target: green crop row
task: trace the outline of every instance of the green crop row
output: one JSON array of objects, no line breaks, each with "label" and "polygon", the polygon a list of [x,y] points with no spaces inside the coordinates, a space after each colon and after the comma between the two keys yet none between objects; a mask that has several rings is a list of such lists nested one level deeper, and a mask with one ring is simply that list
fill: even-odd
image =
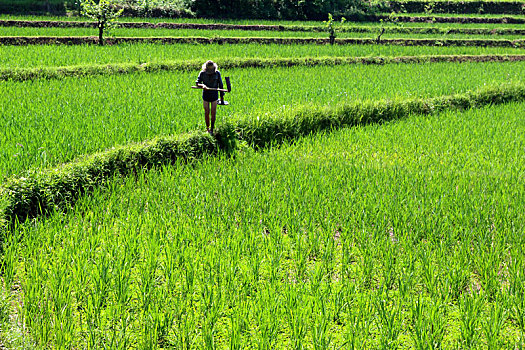
[{"label": "green crop row", "polygon": [[[144,141],[158,136],[184,133],[203,126],[201,92],[190,88],[201,68],[199,63],[193,72],[166,72],[105,76],[89,76],[63,80],[0,81],[0,141],[0,179],[16,174],[21,176],[26,169],[45,168],[69,161],[84,154],[91,154],[116,145]],[[230,106],[220,108],[218,116],[221,123],[237,116],[273,113],[283,108],[309,104],[336,105],[356,100],[438,96],[466,92],[479,85],[510,81],[519,82],[525,81],[524,62],[444,63],[426,64],[321,66],[301,66],[272,68],[220,69],[224,76],[231,76],[232,92],[226,96]]]},{"label": "green crop row", "polygon": [[0,67],[13,68],[84,65],[119,63],[128,63],[138,65],[148,62],[162,62],[178,60],[199,60],[203,62],[211,58],[217,60],[224,57],[263,58],[296,57],[322,57],[333,56],[337,57],[364,56],[404,56],[427,55],[469,55],[522,54],[524,50],[516,48],[470,47],[444,47],[440,46],[428,47],[412,47],[377,45],[338,45],[334,46],[320,45],[273,45],[241,44],[232,46],[215,44],[209,46],[189,44],[170,45],[154,44],[119,44],[121,45],[91,46],[82,45],[76,46],[3,46],[0,58]]},{"label": "green crop row", "polygon": [[507,15],[512,14],[522,15],[524,13],[523,6],[523,2],[519,1],[435,1],[425,0],[421,1],[407,0],[390,2],[389,10],[397,12],[418,13],[424,12],[454,14],[458,13],[465,14],[477,14],[481,13],[496,14],[503,14]]},{"label": "green crop row", "polygon": [[[368,65],[433,63],[438,62],[455,62],[459,63],[472,62],[510,62],[525,61],[525,55],[448,55],[432,56],[423,55],[419,56],[381,57],[315,57],[293,58],[264,58],[258,59],[240,58],[220,59],[216,61],[223,69],[246,68],[265,68],[307,66],[329,66],[363,64]],[[0,81],[20,81],[40,79],[60,79],[68,77],[79,77],[97,75],[129,74],[143,72],[150,73],[164,71],[195,71],[203,62],[199,60],[184,60],[186,61],[148,62],[137,65],[128,63],[116,64],[61,67],[55,67],[8,69],[0,69]]]},{"label": "green crop row", "polygon": [[[147,28],[117,28],[110,31],[110,37],[203,37],[211,38],[230,37],[271,37],[294,38],[326,38],[328,33],[320,31],[275,31],[236,29],[219,30],[215,29],[199,29],[185,28],[181,29]],[[496,33],[498,38],[509,39],[522,39],[525,29],[504,29],[499,31],[495,29],[465,29],[451,29],[441,30],[437,28],[419,28],[415,30],[410,27],[404,28],[386,27],[383,38],[407,38],[436,39],[440,38],[447,39],[481,39],[493,37]],[[97,30],[93,28],[77,28],[45,27],[41,28],[29,27],[0,27],[0,36],[66,36],[70,37],[83,36],[97,36]],[[381,31],[380,27],[360,27],[355,30],[346,30],[338,33],[337,38],[365,38],[376,37]]]},{"label": "green crop row", "polygon": [[[160,31],[165,29],[178,30],[178,36],[185,35],[195,35],[195,31],[184,34],[180,34],[180,30],[208,30],[210,35],[218,35],[216,31],[233,31],[228,36],[239,36],[239,31],[250,31],[246,36],[255,36],[253,32],[265,31],[278,32],[327,32],[326,26],[276,25],[249,25],[214,23],[185,23],[163,22],[158,23],[152,22],[118,22],[118,28],[155,29],[155,32],[150,32],[152,36],[165,36],[169,31]],[[375,33],[384,27],[386,33],[421,34],[439,34],[443,35],[458,34],[495,35],[525,35],[525,29],[501,27],[493,28],[486,28],[430,27],[410,27],[398,26],[394,27],[386,25],[381,26],[379,24],[366,26],[348,25],[337,27],[338,33]],[[20,28],[96,28],[96,22],[68,21],[46,21],[24,20],[0,20],[0,27],[16,27],[12,31],[1,30],[2,35],[63,35],[61,31],[44,32],[36,31],[20,31]],[[112,33],[118,36],[149,36],[148,32],[141,31],[140,34],[132,34],[138,32],[117,30]],[[66,35],[86,35],[87,31],[83,30],[74,32],[68,31]]]},{"label": "green crop row", "polygon": [[[461,110],[480,107],[485,105],[505,103],[511,101],[520,101],[525,99],[525,86],[520,84],[491,87],[470,93],[424,99],[416,99],[381,101],[367,101],[333,107],[307,107],[278,115],[271,115],[264,118],[253,118],[240,120],[234,127],[239,139],[245,141],[250,145],[256,148],[264,147],[274,144],[278,144],[291,139],[328,129],[339,128],[345,126],[379,123],[402,118],[412,114],[428,114],[440,112],[446,109],[456,109]],[[226,130],[231,126],[225,125]]]},{"label": "green crop row", "polygon": [[108,186],[82,198],[72,210],[17,227],[4,244],[2,267],[2,321],[13,324],[6,338],[10,343],[17,337],[37,348],[95,349],[110,348],[141,349],[396,349],[519,349],[525,336],[524,269],[525,190],[523,157],[525,102],[423,116],[414,116],[386,124],[342,129],[338,132],[317,134],[265,152],[253,152],[248,148],[232,157],[209,158],[192,166],[169,166],[110,181]]},{"label": "green crop row", "polygon": [[[423,22],[430,23],[476,23],[480,24],[482,23],[486,24],[490,23],[495,24],[495,23],[506,24],[525,24],[525,16],[499,16],[489,15],[485,16],[477,15],[470,15],[452,16],[448,14],[432,14],[430,15],[422,13],[423,14],[413,14],[396,16],[396,20],[400,22],[423,23]],[[386,20],[390,19],[388,15],[384,15],[380,16],[375,16],[374,19],[378,21],[382,19]]]},{"label": "green crop row", "polygon": [[70,204],[83,193],[88,192],[104,183],[116,175],[128,175],[140,169],[169,162],[188,161],[199,158],[206,154],[215,154],[218,150],[216,139],[211,138],[207,133],[198,132],[179,136],[158,138],[151,141],[139,144],[117,147],[105,152],[92,155],[71,163],[46,171],[28,172],[25,177],[9,180],[7,184],[0,189],[0,224],[22,220],[42,214],[54,208],[62,208]]},{"label": "green crop row", "polygon": [[475,92],[425,99],[418,99],[356,102],[336,107],[309,107],[269,116],[265,115],[241,119],[235,122],[223,123],[217,130],[217,143],[203,133],[191,134],[182,138],[160,138],[155,141],[118,148],[48,170],[29,172],[22,178],[10,178],[0,189],[0,219],[3,225],[39,215],[57,207],[61,208],[71,203],[81,194],[92,189],[115,175],[126,175],[133,171],[162,163],[197,158],[217,152],[218,148],[228,151],[235,149],[238,140],[257,148],[280,144],[286,141],[324,130],[336,129],[346,126],[360,125],[381,122],[403,118],[413,114],[427,114],[439,112],[448,109],[465,109],[525,99],[525,86],[516,84],[484,88]]},{"label": "green crop row", "polygon": [[[282,45],[303,44],[316,44],[325,45],[329,43],[329,38],[307,38],[285,37],[213,37],[209,38],[205,37],[111,37],[105,39],[105,44],[112,45],[126,43],[147,43],[180,44],[186,43],[193,44],[241,44],[256,43],[265,45],[272,44]],[[525,46],[525,40],[521,39],[512,40],[496,39],[426,39],[380,38],[338,38],[334,41],[336,45],[371,45],[369,44],[412,46],[452,46],[513,47],[520,48]],[[33,37],[15,36],[2,36],[0,39],[0,45],[80,45],[99,44],[98,38],[90,36],[86,37],[78,36],[37,36]]]}]

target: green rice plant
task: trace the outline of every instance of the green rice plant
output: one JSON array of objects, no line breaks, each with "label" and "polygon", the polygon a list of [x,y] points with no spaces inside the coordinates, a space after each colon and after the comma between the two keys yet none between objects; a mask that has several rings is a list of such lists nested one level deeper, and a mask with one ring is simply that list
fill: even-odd
[{"label": "green rice plant", "polygon": [[464,293],[459,300],[461,328],[460,339],[460,346],[466,348],[474,348],[478,346],[480,341],[479,333],[481,308],[482,307],[483,299],[479,293],[469,295]]},{"label": "green rice plant", "polygon": [[286,317],[286,321],[290,330],[291,342],[292,340],[291,348],[298,350],[305,348],[305,339],[307,332],[307,326],[306,322],[309,317],[309,309],[304,307],[305,299],[304,301],[303,292],[299,286],[292,286],[287,286],[285,303]]},{"label": "green rice plant", "polygon": [[329,327],[333,318],[327,307],[325,303],[325,296],[323,296],[315,301],[313,308],[314,308],[312,315],[313,317],[313,324],[311,328],[313,347],[315,349],[328,349],[332,346],[333,336],[329,331]]},{"label": "green rice plant", "polygon": [[507,311],[501,304],[497,303],[492,303],[489,308],[487,317],[483,319],[482,328],[483,334],[486,340],[488,350],[489,349],[497,349],[501,348],[501,342],[499,338],[501,334],[504,325],[506,321],[508,316]]},{"label": "green rice plant", "polygon": [[[258,336],[256,342],[258,349],[270,349],[276,347],[278,340],[278,333],[280,329],[279,314],[281,306],[281,299],[274,289],[269,288],[263,290],[261,294],[261,299],[257,306],[255,317],[257,324],[257,334]],[[246,318],[241,322],[247,322]],[[247,316],[246,314],[241,316]]]},{"label": "green rice plant", "polygon": [[17,242],[19,240],[19,236],[16,234],[8,234],[1,238],[2,244],[2,259],[0,265],[0,269],[3,281],[3,286],[1,287],[7,291],[11,290],[14,280],[14,276],[18,260],[17,247],[18,247]]},{"label": "green rice plant", "polygon": [[374,272],[374,256],[372,252],[375,248],[375,242],[370,242],[365,238],[361,243],[360,249],[361,263],[359,267],[359,274],[361,282],[365,287],[371,287],[373,282]]},{"label": "green rice plant", "polygon": [[443,276],[443,297],[455,301],[466,291],[470,280],[470,276],[469,272],[471,263],[468,255],[464,254],[468,245],[466,244],[459,248],[456,247],[449,257],[449,263],[445,265]]},{"label": "green rice plant", "polygon": [[399,337],[402,331],[401,306],[395,299],[389,296],[388,292],[383,293],[379,291],[374,297],[374,303],[377,315],[378,315],[378,321],[380,334],[379,343],[379,348],[384,349],[397,349],[399,346]]},{"label": "green rice plant", "polygon": [[421,272],[423,279],[425,288],[430,295],[434,297],[439,294],[440,286],[440,275],[439,266],[435,264],[436,258],[436,252],[430,251],[428,247],[420,247],[419,256],[421,263]]},{"label": "green rice plant", "polygon": [[500,269],[499,262],[504,253],[505,248],[502,241],[498,240],[497,242],[492,242],[490,251],[487,251],[487,247],[485,242],[483,242],[476,247],[473,252],[472,259],[475,263],[479,274],[480,282],[484,292],[489,300],[495,300],[501,291],[500,274]]},{"label": "green rice plant", "polygon": [[443,315],[444,306],[439,300],[435,301],[425,300],[418,296],[416,300],[412,302],[411,309],[411,316],[412,320],[411,335],[416,349],[420,350],[425,349],[441,349],[443,345],[446,328],[446,319],[444,313]]},{"label": "green rice plant", "polygon": [[365,347],[371,336],[371,330],[375,315],[373,302],[370,298],[361,296],[356,298],[349,311],[348,324],[345,330],[345,346],[350,349],[359,349]]},{"label": "green rice plant", "polygon": [[408,249],[403,251],[406,256],[403,262],[399,268],[399,271],[397,275],[397,281],[398,289],[401,299],[405,299],[411,296],[409,292],[413,289],[417,279],[416,272],[416,257],[413,251]]},{"label": "green rice plant", "polygon": [[382,265],[381,270],[383,275],[382,278],[381,287],[385,289],[392,289],[394,286],[395,278],[399,273],[397,265],[398,254],[397,251],[399,249],[398,245],[390,240],[384,240],[380,246],[378,247],[380,252],[379,260],[381,261]]}]

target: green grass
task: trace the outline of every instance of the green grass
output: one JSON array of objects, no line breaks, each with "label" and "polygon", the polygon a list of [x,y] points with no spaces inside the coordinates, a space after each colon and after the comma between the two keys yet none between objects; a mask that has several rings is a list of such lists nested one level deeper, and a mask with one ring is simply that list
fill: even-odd
[{"label": "green grass", "polygon": [[[216,37],[280,37],[317,38],[326,38],[327,34],[322,32],[262,31],[232,30],[166,29],[155,29],[117,28],[110,31],[109,36],[122,37],[185,37],[190,36],[207,37],[211,38]],[[98,35],[96,28],[58,28],[0,27],[0,36],[94,36]],[[401,33],[388,33],[382,34],[382,38],[446,39],[482,39],[486,38],[495,39],[523,39],[523,35],[491,35],[457,34],[423,34]],[[375,38],[381,30],[377,29],[377,33],[367,33],[345,32],[338,33],[337,37],[342,38]]]},{"label": "green grass", "polygon": [[26,324],[37,347],[116,348],[184,347],[191,348],[234,348],[247,347],[280,348],[325,348],[342,346],[374,349],[409,348],[438,342],[444,348],[515,348],[523,331],[523,260],[524,198],[522,145],[525,141],[524,102],[428,117],[413,116],[399,122],[348,129],[328,135],[318,135],[279,149],[256,153],[248,149],[232,158],[211,159],[195,166],[170,167],[111,182],[107,188],[85,198],[71,212],[20,227],[6,244],[3,270],[6,286],[17,285],[18,321]]},{"label": "green grass", "polygon": [[[33,167],[46,167],[116,145],[149,139],[159,135],[172,134],[204,127],[200,93],[189,88],[196,78],[199,67],[195,67],[195,73],[163,73],[143,75],[137,74],[122,76],[75,78],[56,81],[0,82],[0,94],[4,100],[0,105],[1,116],[0,127],[4,131],[0,136],[0,173],[2,177],[20,173]],[[450,94],[474,89],[486,83],[524,80],[524,62],[509,63],[456,64],[444,63],[412,65],[313,67],[299,67],[271,69],[246,69],[223,71],[223,75],[232,77],[233,92],[226,97],[232,104],[219,110],[219,119],[230,119],[236,116],[255,116],[259,113],[275,113],[285,108],[306,104],[334,105],[342,102],[363,99],[422,97]]]},{"label": "green grass", "polygon": [[175,45],[149,44],[120,44],[115,46],[58,46],[54,45],[44,46],[5,46],[1,48],[0,67],[5,68],[22,68],[46,66],[65,66],[89,64],[122,63],[133,63],[156,62],[191,59],[200,59],[204,62],[209,58],[234,57],[264,58],[279,57],[362,56],[403,56],[426,55],[467,54],[475,55],[484,54],[522,54],[525,50],[515,48],[475,47],[414,47],[371,45],[336,45],[332,47],[325,45],[263,45],[255,44],[221,45],[216,44],[210,45],[181,44]]}]

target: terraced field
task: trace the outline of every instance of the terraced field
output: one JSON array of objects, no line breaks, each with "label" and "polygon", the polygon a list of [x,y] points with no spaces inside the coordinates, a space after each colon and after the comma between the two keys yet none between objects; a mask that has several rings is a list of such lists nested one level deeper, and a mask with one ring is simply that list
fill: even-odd
[{"label": "terraced field", "polygon": [[[111,36],[122,37],[168,37],[172,36],[181,37],[270,37],[325,38],[327,33],[315,31],[309,32],[285,31],[264,31],[230,30],[226,31],[181,29],[177,30],[167,29],[136,29],[118,28],[111,31]],[[92,36],[96,34],[95,29],[89,28],[26,28],[4,27],[0,29],[0,36],[88,36]],[[434,39],[438,38],[459,39],[481,39],[487,35],[463,34],[449,34],[445,33],[439,34],[386,33],[381,36],[384,38],[423,38]],[[377,33],[341,32],[339,38],[375,38],[380,30],[377,28]],[[522,39],[524,35],[501,34],[493,37],[497,39]]]},{"label": "terraced field", "polygon": [[[116,145],[145,140],[160,134],[172,134],[196,129],[202,122],[198,116],[201,108],[199,93],[188,88],[195,78],[195,72],[103,77],[94,77],[53,81],[15,82],[2,84],[0,95],[7,101],[1,105],[5,123],[0,127],[7,131],[2,136],[2,148],[0,168],[4,174],[16,174],[33,167],[47,166],[70,160],[78,156]],[[278,112],[283,106],[291,107],[303,104],[331,105],[358,100],[388,98],[424,97],[463,92],[486,83],[521,81],[525,80],[525,62],[514,63],[442,64],[325,67],[309,68],[302,67],[271,69],[237,69],[222,73],[234,76],[235,93],[230,98],[231,108],[221,110],[222,117],[229,120],[238,115],[253,115]],[[17,104],[8,104],[8,100],[15,100]],[[251,95],[252,90],[261,92]]]},{"label": "terraced field", "polygon": [[[250,349],[515,349],[525,346],[524,213],[525,61],[504,60],[503,55],[525,56],[524,48],[368,45],[156,44],[120,44],[108,46],[0,45],[0,86],[0,225],[2,240],[0,299],[0,344],[6,348],[49,349]],[[231,105],[219,108],[216,134],[205,134],[200,93],[190,88],[206,58],[217,61],[223,75],[231,77],[233,91],[225,96]],[[120,28],[114,36],[308,36],[325,37],[323,32]],[[515,24],[410,24],[403,28],[485,28],[476,38],[523,39],[523,35],[490,35],[488,30],[525,28]],[[91,28],[24,28],[0,26],[0,35],[94,35]],[[451,38],[470,34],[407,33],[385,33],[383,37]],[[339,37],[367,36],[381,28],[379,23],[349,25],[372,30],[339,33]],[[323,25],[315,22],[228,21],[234,24]],[[65,18],[0,16],[4,19],[60,20]],[[418,63],[397,63],[401,56],[423,57]],[[438,55],[454,55],[454,62],[436,62]],[[483,55],[491,55],[491,62],[477,62]],[[71,75],[49,74],[64,71],[67,65]],[[102,73],[102,64],[115,71]],[[144,70],[123,70],[136,65]],[[268,65],[254,67],[257,60]]]}]

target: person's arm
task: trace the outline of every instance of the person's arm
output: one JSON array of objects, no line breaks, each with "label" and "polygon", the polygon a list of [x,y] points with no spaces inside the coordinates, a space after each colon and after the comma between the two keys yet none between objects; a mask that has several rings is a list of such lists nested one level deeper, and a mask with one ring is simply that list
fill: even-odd
[{"label": "person's arm", "polygon": [[196,81],[196,83],[195,81],[197,87],[200,87],[204,89],[207,89],[207,87],[203,82],[202,76],[203,72],[200,72]]},{"label": "person's arm", "polygon": [[[218,84],[220,89],[224,89],[224,88],[221,75],[219,71],[217,71],[218,75]],[[223,100],[224,100],[224,95],[226,94],[222,91],[220,91],[220,99]]]}]

